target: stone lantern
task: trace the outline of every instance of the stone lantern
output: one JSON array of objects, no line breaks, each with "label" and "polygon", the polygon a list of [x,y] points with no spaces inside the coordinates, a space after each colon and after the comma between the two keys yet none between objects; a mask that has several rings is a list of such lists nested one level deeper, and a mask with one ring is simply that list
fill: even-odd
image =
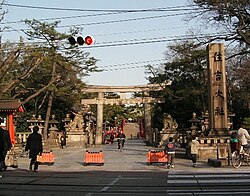
[{"label": "stone lantern", "polygon": [[58,130],[57,125],[59,122],[55,119],[55,115],[52,115],[51,120],[49,122],[49,139],[54,141],[56,144],[58,139],[57,134]]},{"label": "stone lantern", "polygon": [[64,127],[65,129],[63,133],[64,141],[64,145],[66,145],[67,132],[68,133],[70,129],[70,123],[71,121],[70,114],[66,114],[66,117],[61,121],[64,123]]},{"label": "stone lantern", "polygon": [[45,121],[41,118],[41,115],[38,115],[37,121],[37,125],[39,128],[39,134],[40,132],[43,136],[44,125]]},{"label": "stone lantern", "polygon": [[39,133],[42,134],[44,126],[44,122],[41,117],[41,115],[37,116],[39,117],[37,119],[34,113],[31,118],[32,119],[27,120],[27,121],[29,125],[28,128],[29,126],[30,130],[34,130],[33,129],[34,126],[38,126],[39,128]]},{"label": "stone lantern", "polygon": [[192,117],[192,119],[188,121],[191,123],[191,131],[192,129],[191,134],[192,135],[197,135],[198,133],[198,125],[200,122],[200,121],[197,117],[195,112],[193,112]]},{"label": "stone lantern", "polygon": [[64,122],[65,131],[69,131],[70,123],[71,122],[70,115],[68,114],[66,114],[66,116],[63,121],[62,119],[63,124]]}]

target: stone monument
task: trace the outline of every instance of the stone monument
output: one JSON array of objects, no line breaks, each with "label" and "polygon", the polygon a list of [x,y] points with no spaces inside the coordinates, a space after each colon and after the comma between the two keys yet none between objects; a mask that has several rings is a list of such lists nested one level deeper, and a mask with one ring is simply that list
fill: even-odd
[{"label": "stone monument", "polygon": [[79,111],[72,111],[72,114],[75,114],[74,119],[69,122],[69,126],[67,132],[67,144],[73,146],[82,146],[86,147],[86,146],[88,143],[88,136],[89,134],[86,128],[85,118],[86,116],[90,111],[90,106],[86,104],[79,106],[81,108],[77,110]]},{"label": "stone monument", "polygon": [[174,118],[173,120],[172,115],[164,113],[163,116],[163,128],[161,132],[160,130],[160,145],[162,145],[166,142],[168,141],[169,137],[173,137],[175,138],[177,133],[176,132],[177,127],[178,129],[178,125]]},{"label": "stone monument", "polygon": [[228,118],[227,102],[226,85],[226,71],[224,49],[224,45],[221,43],[212,43],[207,46],[207,50],[208,56],[207,61],[209,96],[209,109],[208,114],[209,116],[208,121],[205,121],[209,131],[208,136],[201,137],[199,138],[200,144],[198,158],[199,156],[199,160],[206,160],[210,158],[221,160],[223,165],[230,163],[228,158],[229,152],[229,146],[230,140],[228,134],[229,124],[230,118]]}]

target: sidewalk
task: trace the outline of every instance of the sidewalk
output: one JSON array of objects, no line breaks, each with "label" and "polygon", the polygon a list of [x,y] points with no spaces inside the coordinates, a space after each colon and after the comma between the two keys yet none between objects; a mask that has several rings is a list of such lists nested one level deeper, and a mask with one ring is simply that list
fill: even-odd
[{"label": "sidewalk", "polygon": [[[175,167],[170,169],[166,169],[166,167],[161,164],[157,164],[147,165],[147,161],[146,157],[148,150],[161,150],[156,148],[150,147],[145,145],[142,140],[127,140],[124,148],[121,153],[117,148],[117,143],[110,144],[99,146],[101,147],[82,149],[84,148],[69,148],[65,147],[64,149],[56,148],[52,149],[55,155],[55,164],[51,166],[43,165],[39,165],[39,171],[49,171],[68,172],[87,171],[92,170],[96,171],[100,170],[105,171],[148,171],[163,172],[168,171],[172,173],[209,172],[213,173],[228,172],[244,172],[249,170],[250,168],[249,166],[241,166],[240,168],[236,169],[231,166],[225,166],[216,168],[209,166],[207,162],[199,162],[197,167],[192,167],[192,161],[185,158],[183,149],[178,150],[175,161]],[[105,162],[103,166],[99,166],[93,165],[84,166],[83,163],[84,157],[86,150],[93,151],[97,151],[102,150],[104,155],[104,160]],[[15,170],[24,171],[28,169],[30,160],[27,158],[19,158],[18,163],[19,165],[17,169],[12,168],[8,168],[8,170]]]}]

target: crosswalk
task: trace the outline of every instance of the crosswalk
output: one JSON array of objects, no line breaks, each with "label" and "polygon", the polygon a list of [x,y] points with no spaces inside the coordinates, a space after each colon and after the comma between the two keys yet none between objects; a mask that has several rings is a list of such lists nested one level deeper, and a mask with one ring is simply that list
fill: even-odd
[{"label": "crosswalk", "polygon": [[167,184],[166,189],[167,195],[224,195],[250,195],[250,173],[200,173],[184,174],[172,173],[170,172],[167,178]]}]

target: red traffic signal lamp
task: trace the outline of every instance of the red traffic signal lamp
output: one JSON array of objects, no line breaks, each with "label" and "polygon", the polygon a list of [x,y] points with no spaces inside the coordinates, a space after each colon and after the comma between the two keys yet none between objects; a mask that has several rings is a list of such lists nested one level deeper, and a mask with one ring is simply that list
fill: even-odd
[{"label": "red traffic signal lamp", "polygon": [[94,42],[93,38],[90,36],[86,36],[85,39],[85,43],[88,45],[92,45]]},{"label": "red traffic signal lamp", "polygon": [[82,45],[86,44],[88,45],[92,45],[94,43],[94,39],[90,36],[86,36],[84,40],[83,37],[79,36],[76,40],[75,38],[71,36],[71,37],[68,38],[69,43],[72,45],[77,45],[75,44]]}]

